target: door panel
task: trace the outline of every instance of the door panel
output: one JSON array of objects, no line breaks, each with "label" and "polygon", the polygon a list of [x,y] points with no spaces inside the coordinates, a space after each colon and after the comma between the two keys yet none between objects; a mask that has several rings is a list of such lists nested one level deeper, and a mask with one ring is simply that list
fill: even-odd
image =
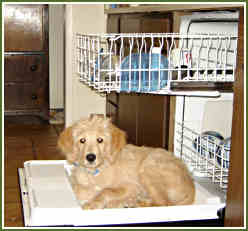
[{"label": "door panel", "polygon": [[118,15],[108,15],[107,30],[108,33],[120,33],[120,16]]},{"label": "door panel", "polygon": [[120,26],[120,32],[123,33],[140,33],[141,31],[141,19],[139,17],[135,16],[123,15],[122,17],[121,15]]},{"label": "door panel", "polygon": [[171,26],[170,19],[168,18],[143,18],[141,21],[141,29],[143,33],[167,33],[171,32]]},{"label": "door panel", "polygon": [[134,94],[120,94],[119,99],[119,105],[118,122],[118,126],[123,130],[126,132],[128,141],[129,142],[133,144],[137,144],[137,109],[138,111],[137,104],[138,96]]},{"label": "door panel", "polygon": [[142,145],[156,147],[161,147],[168,148],[168,133],[169,109],[169,97],[165,96],[160,96],[142,95],[142,97],[139,97],[139,104],[138,109],[139,107],[138,118],[138,145]]},{"label": "door panel", "polygon": [[44,22],[43,17],[43,13],[44,5],[38,5],[34,4],[30,5],[24,4],[20,4],[16,5],[12,4],[4,5],[4,26],[5,34],[4,32],[5,51],[39,51],[43,50],[43,43],[45,39],[44,36],[45,31],[43,29],[43,24]]}]

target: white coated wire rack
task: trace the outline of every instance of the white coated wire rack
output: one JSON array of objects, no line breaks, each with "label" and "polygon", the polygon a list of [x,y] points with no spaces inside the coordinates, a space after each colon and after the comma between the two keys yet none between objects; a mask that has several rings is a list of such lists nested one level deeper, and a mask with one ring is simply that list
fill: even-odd
[{"label": "white coated wire rack", "polygon": [[172,33],[146,34],[112,34],[92,35],[76,34],[77,46],[77,70],[81,81],[101,92],[109,92],[113,91],[120,92],[139,92],[161,94],[172,94],[174,86],[185,85],[189,90],[191,86],[197,84],[207,86],[211,83],[231,83],[235,81],[235,74],[237,50],[237,36],[218,34],[187,34],[185,35]]},{"label": "white coated wire rack", "polygon": [[181,157],[181,158],[193,173],[196,176],[208,178],[212,182],[218,185],[221,190],[226,191],[228,183],[228,173],[229,171],[231,138],[229,137],[225,139],[219,133],[211,131],[200,132],[200,130],[190,122],[176,122],[175,129],[176,134],[177,138],[176,141],[176,150],[175,148],[176,155]]}]

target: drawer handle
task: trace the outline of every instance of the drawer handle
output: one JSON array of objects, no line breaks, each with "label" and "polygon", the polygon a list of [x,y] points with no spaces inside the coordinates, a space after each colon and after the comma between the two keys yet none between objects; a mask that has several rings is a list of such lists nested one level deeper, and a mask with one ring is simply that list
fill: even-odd
[{"label": "drawer handle", "polygon": [[32,94],[31,98],[33,99],[31,100],[37,100],[38,98],[39,97],[35,94]]},{"label": "drawer handle", "polygon": [[31,65],[30,69],[33,73],[34,72],[38,69],[38,65],[34,64],[35,65]]}]

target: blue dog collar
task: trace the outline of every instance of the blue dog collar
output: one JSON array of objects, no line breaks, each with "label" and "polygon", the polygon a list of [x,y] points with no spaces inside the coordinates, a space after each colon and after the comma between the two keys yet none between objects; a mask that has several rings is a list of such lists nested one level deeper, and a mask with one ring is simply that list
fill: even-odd
[{"label": "blue dog collar", "polygon": [[95,169],[95,170],[92,174],[95,176],[99,174],[100,173],[99,169]]},{"label": "blue dog collar", "polygon": [[92,171],[86,168],[82,167],[80,167],[79,163],[78,162],[74,162],[73,164],[75,167],[79,167],[83,169],[85,171],[88,173],[92,174],[94,176],[98,175],[100,172],[100,170],[99,169],[95,169]]}]

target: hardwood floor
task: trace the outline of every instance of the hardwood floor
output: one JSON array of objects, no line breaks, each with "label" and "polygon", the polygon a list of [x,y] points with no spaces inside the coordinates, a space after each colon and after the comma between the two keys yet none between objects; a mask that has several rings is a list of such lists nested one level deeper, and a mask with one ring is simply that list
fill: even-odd
[{"label": "hardwood floor", "polygon": [[64,125],[51,125],[38,120],[37,119],[27,118],[16,120],[12,118],[6,117],[4,124],[4,227],[23,227],[24,225],[22,211],[22,205],[21,203],[18,176],[17,172],[19,168],[23,167],[23,163],[28,160],[55,160],[64,159],[57,149],[57,137],[64,127]]}]

